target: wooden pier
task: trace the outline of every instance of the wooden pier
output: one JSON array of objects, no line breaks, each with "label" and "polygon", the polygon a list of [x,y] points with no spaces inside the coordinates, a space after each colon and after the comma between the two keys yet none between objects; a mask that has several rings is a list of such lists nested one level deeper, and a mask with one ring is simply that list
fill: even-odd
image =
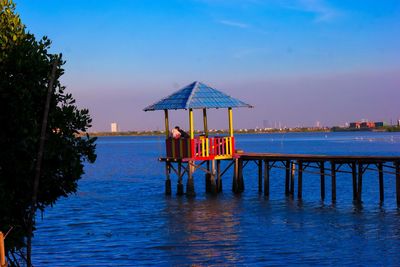
[{"label": "wooden pier", "polygon": [[[233,169],[232,192],[237,193],[243,192],[245,187],[243,169],[251,162],[256,163],[258,175],[258,191],[268,198],[270,194],[271,168],[283,168],[285,172],[285,186],[284,191],[286,196],[295,197],[295,180],[297,180],[297,199],[303,199],[303,176],[308,173],[318,174],[320,178],[320,189],[321,199],[324,200],[326,195],[325,188],[326,176],[331,178],[331,193],[332,203],[336,202],[336,185],[337,173],[348,173],[352,178],[352,192],[354,201],[362,203],[363,175],[368,170],[376,171],[379,183],[380,201],[384,202],[384,174],[392,174],[395,178],[397,206],[400,206],[400,156],[340,156],[318,155],[286,154],[256,153],[244,153],[236,149],[234,134],[232,108],[246,107],[251,108],[252,106],[230,96],[200,82],[196,81],[168,96],[145,108],[144,111],[164,110],[166,156],[158,160],[165,162],[166,183],[166,195],[172,194],[171,176],[174,172],[177,177],[177,195],[184,195],[183,177],[187,174],[186,195],[195,196],[194,177],[194,172],[201,169],[205,174],[206,192],[216,194],[222,191],[222,178],[232,166]],[[207,117],[207,110],[226,108],[228,112],[228,136],[209,136]],[[179,110],[188,110],[189,126],[189,136],[171,136],[169,124],[169,110]],[[203,117],[203,134],[195,136],[194,113],[196,109],[202,111]],[[221,161],[228,162],[223,170],[221,167]],[[179,126],[174,128],[179,130]]]},{"label": "wooden pier", "polygon": [[183,195],[183,175],[188,174],[187,195],[195,195],[194,186],[193,173],[197,170],[205,171],[206,187],[206,192],[215,194],[222,191],[222,176],[226,173],[229,168],[233,167],[232,192],[239,193],[243,192],[245,187],[243,174],[243,170],[247,167],[249,162],[254,162],[258,176],[258,191],[263,194],[268,199],[270,194],[271,172],[271,168],[279,168],[285,170],[285,185],[284,192],[286,196],[295,197],[295,181],[297,181],[297,199],[303,199],[303,176],[308,173],[320,175],[320,192],[321,200],[325,200],[326,193],[325,188],[326,178],[331,178],[331,201],[335,204],[337,194],[336,181],[337,173],[345,173],[349,174],[352,180],[352,187],[353,201],[361,203],[362,199],[363,181],[363,176],[366,171],[374,171],[377,175],[377,186],[379,186],[379,199],[381,203],[384,201],[384,174],[389,174],[395,177],[395,187],[397,205],[400,206],[400,157],[392,156],[342,156],[291,154],[253,153],[237,153],[230,159],[223,159],[229,162],[224,170],[221,169],[221,160],[206,160],[197,164],[189,158],[185,159],[169,158],[160,158],[160,161],[166,162],[166,193],[171,195],[171,183],[170,179],[171,171],[176,173],[178,177],[178,186],[177,195]]}]

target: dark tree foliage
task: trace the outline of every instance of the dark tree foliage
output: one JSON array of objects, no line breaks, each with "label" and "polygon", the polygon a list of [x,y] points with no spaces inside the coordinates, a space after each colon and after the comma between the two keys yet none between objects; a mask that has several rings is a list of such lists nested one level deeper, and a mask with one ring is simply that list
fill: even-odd
[{"label": "dark tree foliage", "polygon": [[59,59],[50,106],[43,159],[36,207],[41,211],[52,205],[61,197],[65,197],[77,191],[77,182],[83,173],[84,161],[92,163],[96,160],[95,147],[95,138],[90,138],[88,134],[82,135],[90,127],[91,119],[87,109],[78,109],[72,96],[66,92],[59,80],[63,73],[61,55],[49,54],[50,42],[46,37],[38,41],[33,34],[27,32],[15,11],[15,7],[11,0],[0,0],[0,231],[7,232],[10,227],[14,227],[6,240],[6,247],[8,255],[24,247],[27,234],[27,228],[32,198],[33,183],[39,145],[41,125],[50,75],[55,57]]}]

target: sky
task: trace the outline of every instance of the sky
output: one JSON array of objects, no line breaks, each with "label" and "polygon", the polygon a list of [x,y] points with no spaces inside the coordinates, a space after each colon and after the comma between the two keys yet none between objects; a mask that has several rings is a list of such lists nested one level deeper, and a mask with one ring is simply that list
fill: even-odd
[{"label": "sky", "polygon": [[[52,53],[62,53],[65,61],[65,73],[62,82],[74,96],[80,108],[88,108],[93,119],[93,125],[90,131],[110,131],[110,122],[117,122],[121,131],[134,131],[164,129],[163,111],[144,112],[142,109],[194,81],[201,81],[255,107],[251,109],[234,109],[234,128],[314,126],[318,123],[324,126],[343,125],[348,122],[364,119],[375,121],[394,122],[400,118],[399,100],[400,96],[400,1],[396,0],[213,0],[43,0],[39,1],[15,0],[17,11],[28,30],[38,38],[48,36],[52,41]],[[209,110],[209,128],[226,129],[228,125],[226,110]],[[171,124],[188,128],[188,111],[171,111],[170,116]],[[195,124],[201,129],[201,110],[195,113]]]}]

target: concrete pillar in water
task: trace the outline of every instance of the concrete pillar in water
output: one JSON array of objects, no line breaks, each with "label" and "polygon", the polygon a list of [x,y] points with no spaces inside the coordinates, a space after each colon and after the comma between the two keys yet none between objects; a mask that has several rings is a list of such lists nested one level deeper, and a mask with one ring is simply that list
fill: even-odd
[{"label": "concrete pillar in water", "polygon": [[331,162],[331,185],[332,203],[335,203],[336,201],[336,166],[335,162]]},{"label": "concrete pillar in water", "polygon": [[194,181],[193,174],[194,170],[193,163],[194,165],[193,161],[189,161],[188,164],[188,177],[186,191],[186,195],[190,197],[191,197],[195,196]]},{"label": "concrete pillar in water", "polygon": [[170,163],[167,161],[166,160],[165,167],[166,176],[165,187],[165,194],[167,195],[171,195],[171,188],[170,171]]},{"label": "concrete pillar in water", "polygon": [[210,161],[207,161],[206,166],[207,164],[207,171],[209,171],[205,173],[205,189],[206,193],[210,193],[211,191],[211,178],[210,165]]},{"label": "concrete pillar in water", "polygon": [[258,160],[258,192],[261,193],[262,191],[262,178],[263,180],[262,173],[262,162],[263,164],[262,160]]},{"label": "concrete pillar in water", "polygon": [[293,197],[294,195],[294,185],[295,175],[296,167],[295,162],[293,162],[291,163],[291,167],[290,184],[290,196]]},{"label": "concrete pillar in water", "polygon": [[325,162],[323,161],[321,162],[320,163],[320,186],[321,196],[321,200],[324,201],[325,197]]},{"label": "concrete pillar in water", "polygon": [[264,168],[264,196],[267,198],[269,198],[269,191],[270,169],[269,162],[265,160],[264,163],[265,167]]},{"label": "concrete pillar in water", "polygon": [[221,160],[217,160],[216,162],[217,164],[217,168],[216,173],[217,179],[216,183],[217,187],[217,191],[218,193],[222,192],[222,187],[221,166]]},{"label": "concrete pillar in water", "polygon": [[177,195],[183,195],[184,193],[184,189],[182,175],[182,163],[180,162],[178,162],[178,178],[177,191]]},{"label": "concrete pillar in water", "polygon": [[289,186],[290,176],[290,171],[291,165],[290,161],[286,161],[284,164],[285,168],[285,196],[289,196],[290,190]]},{"label": "concrete pillar in water", "polygon": [[239,159],[238,164],[238,192],[240,193],[244,191],[245,186],[244,186],[243,169],[243,160]]},{"label": "concrete pillar in water", "polygon": [[234,169],[232,183],[232,190],[234,193],[238,193],[238,167],[239,163],[238,165],[239,160],[236,157],[234,160]]},{"label": "concrete pillar in water", "polygon": [[215,161],[214,158],[211,162],[211,169],[210,186],[210,193],[215,194],[217,193],[217,189],[215,177],[216,175]]},{"label": "concrete pillar in water", "polygon": [[303,165],[302,161],[298,161],[298,199],[302,199],[302,185],[303,169]]},{"label": "concrete pillar in water", "polygon": [[400,207],[400,162],[398,161],[396,161],[395,164],[396,180],[396,198],[398,207]]}]

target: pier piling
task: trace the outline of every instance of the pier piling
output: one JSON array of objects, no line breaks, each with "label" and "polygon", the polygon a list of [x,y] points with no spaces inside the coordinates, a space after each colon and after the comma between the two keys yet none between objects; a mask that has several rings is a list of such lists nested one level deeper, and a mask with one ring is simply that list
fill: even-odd
[{"label": "pier piling", "polygon": [[396,181],[396,195],[397,205],[400,206],[400,161],[396,161],[395,164]]},{"label": "pier piling", "polygon": [[334,161],[331,161],[331,185],[332,203],[335,203],[336,201],[336,165]]},{"label": "pier piling", "polygon": [[234,167],[232,183],[232,192],[237,193],[238,193],[238,164],[239,166],[238,161],[238,160],[236,157],[234,160]]},{"label": "pier piling", "polygon": [[[233,165],[232,191],[236,194],[240,193],[244,191],[244,168],[247,166],[255,166],[247,163],[254,162],[257,167],[257,183],[259,193],[264,192],[265,199],[269,199],[270,195],[271,168],[280,168],[285,170],[285,195],[293,199],[295,191],[295,180],[297,177],[297,197],[300,201],[303,197],[303,179],[305,174],[310,173],[320,175],[320,190],[322,202],[326,196],[326,185],[325,176],[331,175],[331,191],[332,203],[336,203],[337,189],[336,183],[337,173],[350,173],[353,199],[355,204],[362,204],[362,198],[363,174],[368,170],[374,170],[370,166],[377,166],[379,182],[379,199],[382,204],[384,200],[384,173],[388,173],[395,176],[396,203],[400,208],[400,157],[394,156],[336,156],[316,155],[256,153],[241,153],[230,159],[222,159],[230,162],[221,173],[221,159],[210,160],[207,169],[200,167],[206,162],[204,161],[197,165],[191,160],[187,161],[167,158],[160,158],[161,161],[165,161],[165,171],[166,175],[165,188],[165,195],[171,194],[171,169],[178,175],[178,186],[177,195],[183,194],[183,176],[187,173],[188,177],[187,181],[186,192],[187,196],[195,196],[193,172],[198,169],[207,172],[206,178],[207,192],[215,194],[222,191],[222,177],[229,169]],[[326,168],[326,163],[330,163],[330,175]],[[384,168],[393,168],[396,172],[388,172]],[[308,168],[316,168],[318,172],[312,171],[308,171]],[[349,166],[343,171],[343,166]],[[394,167],[387,165],[389,163],[393,164]],[[184,163],[187,167],[183,169]],[[296,178],[296,168],[298,169]]]},{"label": "pier piling", "polygon": [[294,195],[294,184],[296,168],[295,162],[291,162],[291,167],[290,184],[290,196],[293,197]]},{"label": "pier piling", "polygon": [[194,169],[193,165],[193,161],[189,161],[188,164],[188,177],[186,191],[186,195],[190,197],[196,196],[195,195],[194,183],[193,174]]},{"label": "pier piling", "polygon": [[222,192],[222,185],[221,168],[221,161],[219,160],[216,161],[217,171],[216,169],[217,181],[216,183],[217,187],[217,191],[218,193]]},{"label": "pier piling", "polygon": [[358,174],[357,191],[357,202],[360,203],[362,202],[362,188],[363,172],[363,165],[362,163],[358,163]]},{"label": "pier piling", "polygon": [[303,165],[302,161],[298,161],[298,199],[302,199],[302,185],[303,169]]},{"label": "pier piling", "polygon": [[170,163],[168,162],[166,162],[165,167],[166,178],[165,185],[165,194],[167,195],[171,195],[172,192],[171,187],[170,170]]},{"label": "pier piling", "polygon": [[358,197],[357,179],[357,167],[355,162],[353,162],[352,164],[351,162],[352,176],[352,180],[353,196],[353,201],[357,201]]},{"label": "pier piling", "polygon": [[177,173],[178,177],[177,192],[177,195],[183,195],[184,193],[184,188],[182,180],[182,163],[180,162],[178,162],[178,169]]},{"label": "pier piling", "polygon": [[286,161],[284,164],[286,170],[285,175],[285,195],[288,196],[289,196],[289,190],[290,192],[289,186],[290,174],[291,168],[290,170],[291,166],[290,161]]},{"label": "pier piling", "polygon": [[382,163],[378,163],[379,180],[379,188],[380,198],[380,202],[383,203],[384,201],[384,188],[383,171],[383,165]]},{"label": "pier piling", "polygon": [[323,161],[321,162],[320,163],[320,186],[321,196],[321,200],[324,201],[325,197],[325,168],[324,164],[325,165]]},{"label": "pier piling", "polygon": [[267,198],[269,198],[270,190],[269,186],[270,182],[270,169],[269,162],[265,160],[264,163],[264,196]]},{"label": "pier piling", "polygon": [[261,193],[262,191],[262,177],[263,179],[262,174],[262,160],[258,160],[258,165],[257,163],[258,167],[258,192]]}]

